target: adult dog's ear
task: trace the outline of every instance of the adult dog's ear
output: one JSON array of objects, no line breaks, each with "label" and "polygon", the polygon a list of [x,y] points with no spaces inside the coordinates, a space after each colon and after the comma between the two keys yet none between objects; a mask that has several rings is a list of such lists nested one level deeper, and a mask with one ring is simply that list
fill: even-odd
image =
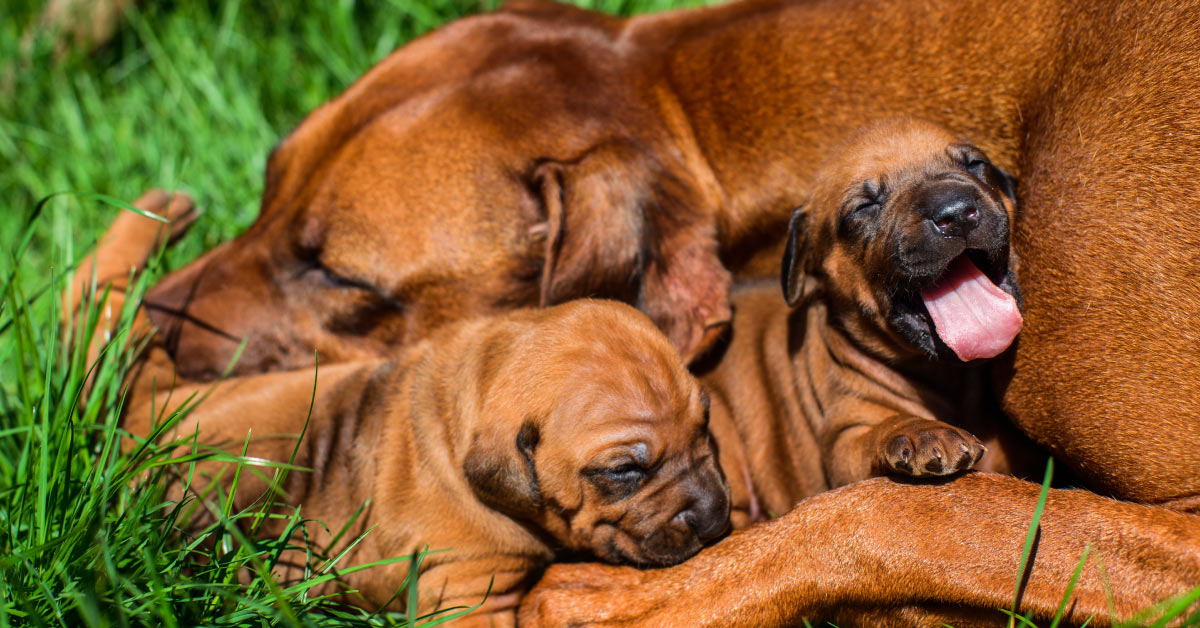
[{"label": "adult dog's ear", "polygon": [[684,358],[689,361],[703,352],[717,339],[732,317],[728,298],[730,275],[719,260],[713,205],[682,166],[666,166],[630,144],[619,142],[597,146],[573,162],[544,162],[535,169],[531,178],[541,195],[547,218],[545,260],[541,281],[541,302],[543,306],[579,297],[609,297],[635,304],[661,328]]},{"label": "adult dog's ear", "polygon": [[463,467],[464,473],[473,491],[480,500],[490,507],[511,516],[532,516],[541,508],[541,499],[536,468],[533,457],[540,440],[540,430],[530,421],[525,421],[513,439],[507,439],[491,430],[487,430],[477,435],[464,458]]},{"label": "adult dog's ear", "polygon": [[786,245],[781,266],[781,280],[784,296],[789,306],[795,306],[816,290],[816,279],[808,272],[806,259],[807,251],[806,243],[807,235],[807,216],[803,206],[794,210],[790,219],[786,240]]}]

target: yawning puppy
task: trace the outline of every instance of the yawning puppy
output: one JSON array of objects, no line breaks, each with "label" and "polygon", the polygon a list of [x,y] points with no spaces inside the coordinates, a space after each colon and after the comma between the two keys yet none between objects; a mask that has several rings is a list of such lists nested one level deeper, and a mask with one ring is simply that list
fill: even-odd
[{"label": "yawning puppy", "polygon": [[[834,448],[828,455],[861,460],[844,482],[887,471],[916,475],[943,475],[971,467],[985,450],[971,434],[940,421],[938,400],[962,394],[964,362],[998,356],[1013,342],[1022,325],[1008,232],[1014,209],[1014,179],[991,164],[983,152],[942,127],[919,119],[886,119],[860,130],[836,150],[817,174],[811,200],[793,216],[781,274],[788,303],[806,310],[812,333],[803,342],[831,355],[837,376],[846,378],[834,399],[822,404],[823,413],[810,419]],[[920,392],[901,404],[893,381],[907,381]]]},{"label": "yawning puppy", "polygon": [[989,162],[984,153],[936,123],[900,117],[880,121],[855,133],[836,149],[816,176],[810,201],[793,215],[781,272],[786,302],[775,283],[759,282],[741,285],[732,294],[735,313],[731,334],[721,349],[696,367],[711,398],[711,427],[731,494],[733,524],[736,528],[791,509],[797,502],[827,490],[878,475],[943,476],[974,468],[1028,477],[1044,469],[1042,454],[1006,420],[994,399],[988,357],[999,355],[1015,338],[1022,324],[1009,229],[1014,210],[1014,180]]},{"label": "yawning puppy", "polygon": [[[718,466],[708,427],[708,400],[667,339],[642,313],[616,302],[576,301],[543,310],[527,310],[450,325],[387,361],[340,364],[321,369],[310,420],[306,423],[314,378],[311,370],[273,373],[230,381],[191,414],[176,433],[199,432],[200,442],[238,452],[249,435],[249,456],[277,462],[293,461],[312,472],[292,471],[279,500],[300,508],[302,516],[325,523],[307,525],[307,534],[320,547],[353,519],[342,539],[352,539],[374,528],[338,562],[339,569],[418,552],[424,547],[453,550],[427,556],[420,571],[420,611],[484,603],[483,609],[456,623],[511,627],[515,605],[535,574],[561,552],[592,555],[609,562],[663,567],[685,559],[729,528],[729,489]],[[409,572],[407,562],[344,574],[345,583],[359,591],[358,603],[371,608],[389,603]],[[239,507],[260,496],[267,485],[249,472],[241,474]],[[285,557],[284,579],[302,576],[306,557],[299,551]],[[125,423],[134,434],[147,434],[146,408],[132,410]],[[226,463],[208,462],[198,468],[204,477],[228,470]],[[279,520],[266,523],[265,534],[280,534]],[[188,397],[176,389],[174,400]]]}]

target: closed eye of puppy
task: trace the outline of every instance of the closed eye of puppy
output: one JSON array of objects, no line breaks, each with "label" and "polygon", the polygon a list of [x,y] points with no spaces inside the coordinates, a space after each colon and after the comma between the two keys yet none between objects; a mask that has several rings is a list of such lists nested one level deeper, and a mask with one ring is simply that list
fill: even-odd
[{"label": "closed eye of puppy", "polygon": [[[935,123],[909,118],[881,120],[858,131],[833,152],[816,177],[810,201],[793,215],[782,272],[785,295],[790,305],[803,308],[816,333],[803,341],[828,353],[842,382],[831,385],[837,392],[815,419],[819,440],[836,449],[830,456],[851,458],[834,466],[843,470],[840,483],[887,472],[918,476],[954,473],[974,466],[986,450],[972,434],[939,420],[946,411],[945,397],[962,399],[965,378],[974,361],[995,357],[1010,347],[1022,325],[1009,231],[1014,209],[1015,180],[989,162],[984,152]],[[986,395],[986,386],[979,386],[978,399]]]},{"label": "closed eye of puppy", "polygon": [[[708,426],[708,398],[668,341],[646,316],[626,305],[603,301],[574,301],[560,306],[450,324],[391,360],[341,364],[320,369],[315,403],[294,463],[313,470],[289,474],[281,499],[325,526],[310,524],[306,532],[320,547],[363,505],[370,503],[342,538],[352,539],[375,527],[339,564],[339,569],[429,549],[453,548],[424,558],[419,579],[419,612],[485,603],[454,625],[512,626],[518,599],[540,570],[560,553],[593,555],[608,562],[653,566],[677,564],[726,531],[730,523],[729,487],[718,465]],[[305,424],[313,378],[311,369],[240,378],[191,413],[176,433],[189,434],[198,429],[201,442],[236,452],[249,433],[249,456],[286,463]],[[358,591],[356,603],[375,608],[392,600],[410,566],[401,563],[345,574],[342,583]],[[263,479],[243,472],[239,507],[259,497],[267,486]],[[302,576],[305,558],[300,551],[285,557],[284,579]],[[210,462],[201,471],[213,478],[225,463]]]}]

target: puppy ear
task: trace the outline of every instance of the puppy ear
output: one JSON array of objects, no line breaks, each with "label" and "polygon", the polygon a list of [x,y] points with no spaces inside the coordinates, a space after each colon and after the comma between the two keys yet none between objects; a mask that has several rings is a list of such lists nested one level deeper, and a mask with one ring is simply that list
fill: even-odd
[{"label": "puppy ear", "polygon": [[810,295],[816,288],[815,280],[806,270],[806,256],[807,214],[802,206],[794,210],[789,221],[786,244],[781,266],[781,280],[784,296],[789,306],[795,306]]},{"label": "puppy ear", "polygon": [[533,456],[540,440],[540,430],[530,421],[524,421],[514,440],[508,441],[492,431],[486,431],[477,436],[468,451],[463,463],[464,473],[473,491],[480,500],[492,508],[510,515],[529,516],[541,508],[541,498]]},{"label": "puppy ear", "polygon": [[993,165],[995,171],[999,180],[1000,191],[1007,196],[1014,204],[1017,200],[1017,194],[1018,182],[1017,178],[1000,168]]},{"label": "puppy ear", "polygon": [[627,143],[599,145],[572,163],[548,162],[537,166],[532,177],[540,191],[548,222],[540,300],[544,306],[579,297],[601,296],[633,303],[656,323],[686,360],[690,361],[714,343],[731,317],[729,298],[730,275],[719,260],[713,214],[701,191],[682,166],[668,168]]}]

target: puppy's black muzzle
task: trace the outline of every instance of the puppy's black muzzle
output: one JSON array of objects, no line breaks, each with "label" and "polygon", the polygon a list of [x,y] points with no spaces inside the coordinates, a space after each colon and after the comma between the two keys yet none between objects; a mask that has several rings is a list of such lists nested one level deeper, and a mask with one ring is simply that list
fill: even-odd
[{"label": "puppy's black muzzle", "polygon": [[897,244],[900,278],[911,287],[924,287],[940,277],[950,262],[967,251],[978,252],[983,272],[998,282],[1007,261],[1009,231],[1007,217],[1001,203],[986,192],[982,186],[967,175],[954,174],[922,183],[913,191],[910,222]]},{"label": "puppy's black muzzle", "polygon": [[980,204],[982,200],[977,187],[952,181],[938,181],[922,188],[917,197],[917,207],[919,212],[931,222],[936,233],[944,238],[965,238],[980,225]]},{"label": "puppy's black muzzle", "polygon": [[674,519],[684,523],[703,542],[707,542],[721,535],[728,529],[730,522],[730,501],[724,482],[708,480],[704,482],[693,482],[694,486],[689,487],[692,499],[687,507],[676,514]]},{"label": "puppy's black muzzle", "polygon": [[956,258],[965,255],[988,279],[1020,301],[1019,292],[1009,266],[1009,217],[998,192],[991,190],[970,174],[954,172],[921,182],[912,190],[903,226],[897,233],[892,281],[890,324],[915,347],[932,357],[940,359],[957,359],[953,352],[938,339],[926,308],[921,302],[921,291],[936,284]]}]

